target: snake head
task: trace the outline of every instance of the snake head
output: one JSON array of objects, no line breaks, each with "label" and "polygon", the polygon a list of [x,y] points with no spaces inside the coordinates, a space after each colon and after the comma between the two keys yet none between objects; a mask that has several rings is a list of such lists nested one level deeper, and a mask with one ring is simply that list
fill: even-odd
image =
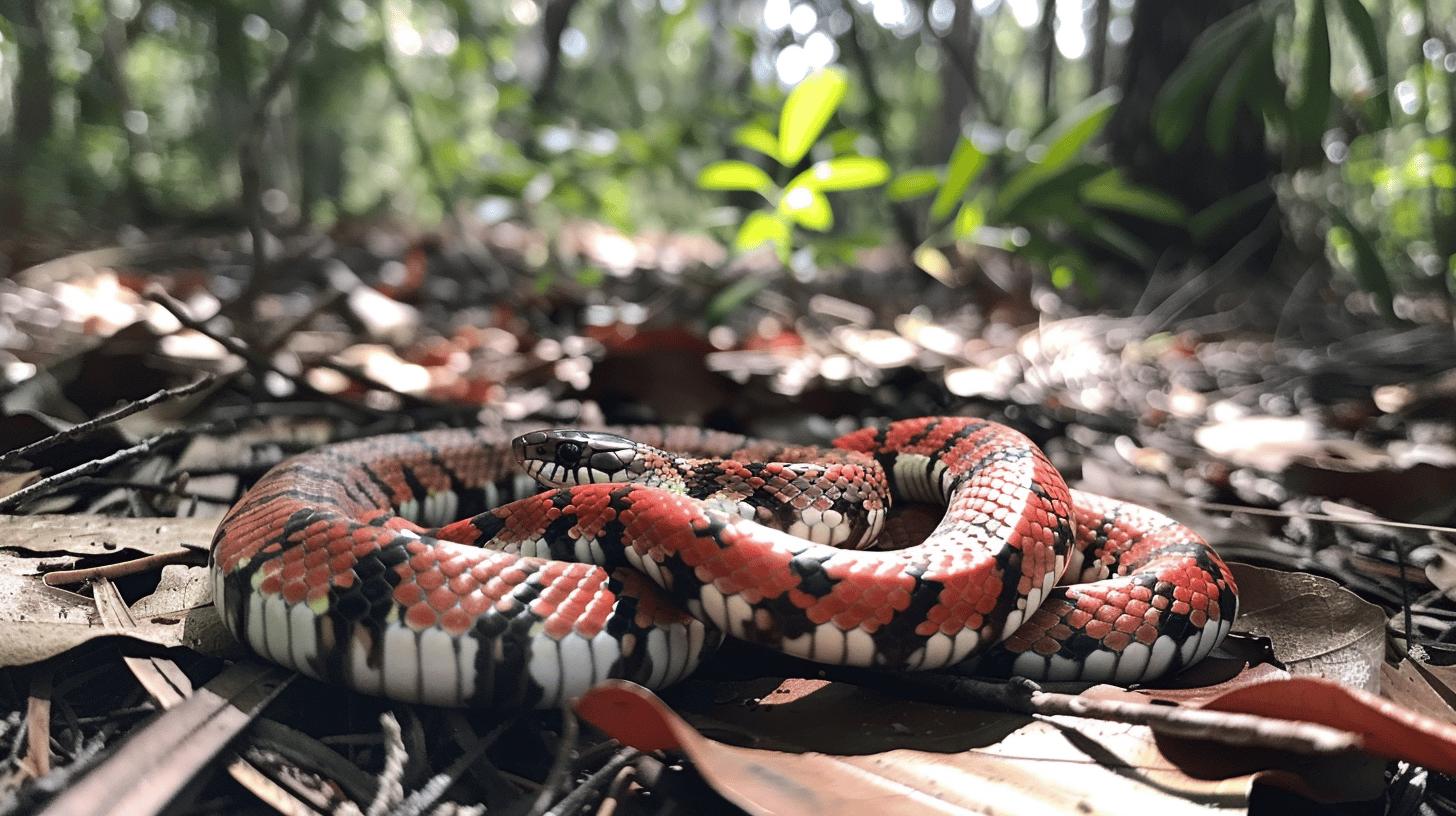
[{"label": "snake head", "polygon": [[514,456],[525,472],[544,485],[552,487],[566,487],[581,484],[636,481],[642,475],[644,467],[639,444],[629,439],[611,433],[562,429],[551,429],[531,432],[516,437],[512,442]]}]

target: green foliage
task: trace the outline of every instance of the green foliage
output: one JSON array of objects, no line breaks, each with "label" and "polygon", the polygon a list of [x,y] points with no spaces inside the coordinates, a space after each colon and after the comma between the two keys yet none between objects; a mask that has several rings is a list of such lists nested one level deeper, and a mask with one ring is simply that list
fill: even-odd
[{"label": "green foliage", "polygon": [[[750,191],[762,195],[772,206],[772,211],[753,211],[746,216],[734,238],[733,247],[742,253],[770,243],[783,263],[789,262],[795,226],[821,234],[832,229],[836,219],[826,193],[864,189],[884,185],[892,175],[888,164],[881,159],[851,152],[858,134],[844,129],[824,139],[836,155],[813,163],[779,188],[767,172],[750,162],[724,159],[705,166],[698,175],[698,186],[705,190]],[[734,131],[734,141],[775,161],[782,171],[792,171],[809,154],[845,97],[849,83],[841,68],[825,68],[807,77],[789,93],[780,110],[778,135],[757,124],[745,124]]]},{"label": "green foliage", "polygon": [[[1451,70],[1450,43],[1440,39],[1443,14],[1434,3],[1382,9],[1393,30],[1382,31],[1364,0],[1267,0],[1236,12],[1211,27],[1162,89],[1154,115],[1155,130],[1163,146],[1173,150],[1193,135],[1202,109],[1205,134],[1215,152],[1227,155],[1236,127],[1247,126],[1246,111],[1263,124],[1268,142],[1279,147],[1285,166],[1272,185],[1259,183],[1189,217],[1189,232],[1199,241],[1275,194],[1289,229],[1313,237],[1389,319],[1397,319],[1396,298],[1401,292],[1436,291],[1448,297],[1456,288],[1456,178],[1451,156],[1456,128],[1456,75]],[[1372,0],[1379,9],[1387,0]]]},{"label": "green foliage", "polygon": [[[943,170],[914,170],[897,177],[889,187],[905,200],[935,192],[927,213],[936,232],[913,256],[918,266],[933,275],[942,275],[948,262],[932,245],[947,238],[999,246],[1045,263],[1057,286],[1091,285],[1090,261],[1071,238],[1104,248],[1137,264],[1150,265],[1153,253],[1137,237],[1111,220],[1107,214],[1114,211],[1157,223],[1183,225],[1188,217],[1180,204],[1166,195],[1130,182],[1091,147],[1115,110],[1118,98],[1110,90],[1084,100],[1042,130],[1025,149],[1015,150],[1003,144],[996,150],[982,149],[969,137],[960,138]],[[937,188],[928,182],[936,177],[945,179]]]}]

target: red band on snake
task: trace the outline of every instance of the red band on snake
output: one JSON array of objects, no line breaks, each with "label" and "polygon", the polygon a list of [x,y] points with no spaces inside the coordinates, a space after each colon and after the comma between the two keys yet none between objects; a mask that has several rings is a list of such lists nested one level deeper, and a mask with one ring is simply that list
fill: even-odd
[{"label": "red band on snake", "polygon": [[[1175,673],[1205,657],[1229,633],[1237,608],[1237,588],[1225,564],[1195,532],[1147,508],[1069,489],[1042,452],[1022,434],[991,421],[955,417],[906,420],[845,435],[811,472],[747,464],[816,455],[815,449],[685,428],[623,430],[646,445],[726,459],[722,469],[800,512],[782,530],[768,525],[773,507],[693,498],[652,480],[540,489],[518,469],[507,436],[482,430],[449,430],[379,437],[327,446],[277,465],[243,496],[218,527],[211,561],[216,603],[230,631],[264,658],[360,691],[430,704],[507,707],[559,705],[609,677],[661,688],[689,675],[724,633],[822,663],[900,670],[942,669],[1036,679],[1141,682]],[[944,515],[924,540],[902,549],[877,551],[838,549],[850,536],[844,502],[863,506],[860,527],[878,527],[876,480],[898,501],[943,503]]]}]

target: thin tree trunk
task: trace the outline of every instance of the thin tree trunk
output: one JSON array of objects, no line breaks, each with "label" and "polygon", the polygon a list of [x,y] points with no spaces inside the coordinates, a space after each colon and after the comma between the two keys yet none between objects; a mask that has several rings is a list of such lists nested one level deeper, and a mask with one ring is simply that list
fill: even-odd
[{"label": "thin tree trunk", "polygon": [[0,221],[12,225],[23,224],[26,211],[24,175],[40,155],[53,130],[56,89],[50,66],[52,55],[41,0],[11,0],[2,7],[14,22],[12,29],[17,47],[14,123],[11,141],[0,177]]},{"label": "thin tree trunk", "polygon": [[1090,33],[1091,38],[1088,58],[1091,71],[1091,93],[1097,93],[1106,87],[1107,67],[1108,30],[1111,14],[1111,0],[1096,0],[1094,7]]},{"label": "thin tree trunk", "polygon": [[1044,0],[1038,31],[1038,45],[1042,59],[1041,72],[1041,98],[1044,121],[1052,121],[1056,115],[1056,93],[1055,85],[1056,63],[1055,23],[1056,19],[1055,8],[1055,0]]},{"label": "thin tree trunk", "polygon": [[123,164],[125,193],[131,217],[143,223],[150,222],[157,214],[152,206],[144,184],[137,170],[137,159],[148,151],[149,141],[144,131],[133,130],[131,123],[133,112],[141,113],[133,104],[126,76],[128,44],[125,22],[113,14],[110,2],[102,2],[105,24],[102,33],[102,66],[112,90],[123,133],[127,143],[128,153]]}]

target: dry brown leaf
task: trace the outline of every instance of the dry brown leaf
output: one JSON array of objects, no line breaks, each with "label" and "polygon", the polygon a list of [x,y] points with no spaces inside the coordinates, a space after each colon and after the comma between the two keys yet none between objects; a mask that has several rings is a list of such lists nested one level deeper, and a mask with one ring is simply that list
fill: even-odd
[{"label": "dry brown leaf", "polygon": [[[58,566],[56,555],[71,553],[157,552],[176,548],[180,544],[208,545],[216,521],[203,519],[120,519],[85,516],[0,517],[0,635],[0,667],[32,664],[56,655],[99,636],[123,635],[163,646],[185,646],[206,654],[236,657],[240,649],[224,629],[211,606],[205,568],[174,565],[163,569],[157,590],[134,605],[135,627],[124,627],[107,623],[98,613],[93,598],[43,584],[39,574],[44,568]],[[49,557],[21,558],[17,553],[38,553]]]},{"label": "dry brown leaf", "polygon": [[842,816],[932,812],[954,814],[1025,813],[1120,814],[1124,813],[1197,814],[1245,812],[1252,776],[1214,781],[1193,780],[1159,754],[1146,728],[1062,717],[1039,720],[886,698],[853,686],[801,680],[767,687],[760,704],[710,703],[694,720],[711,733],[723,733],[764,747],[739,747],[705,737],[644,689],[628,683],[607,683],[588,693],[576,707],[582,716],[624,743],[646,750],[680,747],[717,791],[752,814],[836,813]]},{"label": "dry brown leaf", "polygon": [[219,518],[166,518],[134,519],[89,515],[50,515],[22,516],[0,515],[0,551],[12,550],[25,555],[65,554],[83,556],[113,555],[129,550],[142,554],[152,554],[174,550],[181,546],[209,547]]},{"label": "dry brown leaf", "polygon": [[1431,718],[1456,725],[1456,712],[1416,665],[1416,661],[1408,659],[1395,666],[1386,663],[1382,667],[1381,695],[1388,699]]},{"label": "dry brown leaf", "polygon": [[1332,581],[1308,574],[1267,569],[1236,563],[1230,565],[1240,589],[1240,609],[1235,629],[1270,638],[1276,656],[1293,675],[1322,677],[1372,692],[1378,691],[1384,652],[1384,611],[1367,602]]}]

